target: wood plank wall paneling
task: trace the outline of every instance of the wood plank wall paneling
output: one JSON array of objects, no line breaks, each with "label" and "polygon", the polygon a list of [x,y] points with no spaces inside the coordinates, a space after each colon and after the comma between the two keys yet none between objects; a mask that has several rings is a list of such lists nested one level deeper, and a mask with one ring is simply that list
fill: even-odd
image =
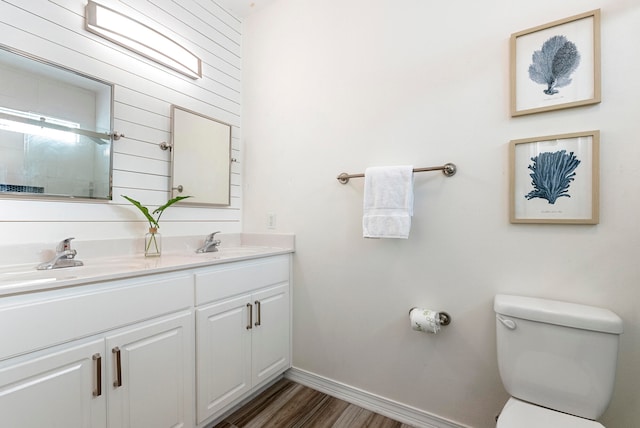
[{"label": "wood plank wall paneling", "polygon": [[144,23],[163,32],[201,58],[204,77],[196,80],[181,75],[84,30],[84,16],[85,0],[0,0],[0,42],[14,48],[85,73],[114,84],[114,130],[124,133],[126,137],[113,143],[113,201],[102,203],[0,199],[0,229],[6,245],[16,242],[27,242],[54,242],[72,232],[77,239],[102,239],[125,237],[145,232],[145,223],[138,211],[120,197],[123,193],[152,206],[159,206],[169,198],[171,152],[160,150],[158,143],[170,140],[170,107],[174,104],[232,124],[232,157],[238,160],[232,166],[230,207],[172,207],[163,217],[163,233],[170,235],[206,234],[214,229],[232,233],[242,232],[241,115],[241,54],[242,22],[211,0],[100,0],[103,5],[122,11]]}]

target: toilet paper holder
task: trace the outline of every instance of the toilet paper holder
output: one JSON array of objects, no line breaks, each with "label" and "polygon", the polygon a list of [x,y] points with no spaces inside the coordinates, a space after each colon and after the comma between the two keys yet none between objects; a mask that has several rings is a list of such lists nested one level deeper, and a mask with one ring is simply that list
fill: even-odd
[{"label": "toilet paper holder", "polygon": [[450,315],[446,312],[439,312],[439,314],[440,324],[444,326],[448,325],[451,323],[451,319]]},{"label": "toilet paper holder", "polygon": [[[438,316],[440,325],[442,326],[446,326],[450,324],[451,322],[451,316],[446,312],[442,311],[438,311]],[[409,311],[409,315],[413,309],[417,309],[417,307],[412,307]]]}]

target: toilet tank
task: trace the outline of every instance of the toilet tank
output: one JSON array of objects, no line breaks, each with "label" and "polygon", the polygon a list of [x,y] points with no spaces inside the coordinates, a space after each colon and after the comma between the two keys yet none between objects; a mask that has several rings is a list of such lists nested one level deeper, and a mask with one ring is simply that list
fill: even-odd
[{"label": "toilet tank", "polygon": [[598,419],[606,409],[612,396],[616,371],[619,336],[623,330],[622,320],[610,310],[571,303],[537,298],[506,295],[496,295],[494,302],[497,331],[497,353],[500,376],[507,391],[511,396],[545,407],[589,419]]}]

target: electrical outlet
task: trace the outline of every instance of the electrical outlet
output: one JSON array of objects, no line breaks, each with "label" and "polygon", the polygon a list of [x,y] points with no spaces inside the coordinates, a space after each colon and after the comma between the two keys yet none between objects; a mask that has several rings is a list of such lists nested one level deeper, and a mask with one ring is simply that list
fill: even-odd
[{"label": "electrical outlet", "polygon": [[267,228],[270,229],[276,229],[276,214],[274,213],[268,213],[267,216]]}]

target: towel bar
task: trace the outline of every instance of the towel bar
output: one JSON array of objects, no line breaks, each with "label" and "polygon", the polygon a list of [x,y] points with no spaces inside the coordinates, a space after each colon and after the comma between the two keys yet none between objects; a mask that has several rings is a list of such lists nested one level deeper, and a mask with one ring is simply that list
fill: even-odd
[{"label": "towel bar", "polygon": [[[451,163],[447,163],[442,166],[419,168],[414,168],[412,172],[421,172],[442,170],[443,174],[448,177],[450,177],[456,174],[457,168],[455,164]],[[365,176],[364,173],[356,174],[352,174],[342,173],[337,176],[337,180],[342,184],[348,183],[350,178],[361,178]]]}]

